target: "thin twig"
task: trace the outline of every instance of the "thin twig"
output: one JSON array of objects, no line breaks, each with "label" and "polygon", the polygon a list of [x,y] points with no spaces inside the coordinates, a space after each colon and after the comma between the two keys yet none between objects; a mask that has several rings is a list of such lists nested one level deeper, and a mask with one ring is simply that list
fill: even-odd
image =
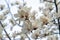
[{"label": "thin twig", "polygon": [[[57,14],[58,13],[58,9],[57,5],[56,0],[54,0],[55,5],[56,9]],[[60,35],[60,25],[59,22],[60,24],[59,20],[60,20],[58,17],[58,20],[59,32]]]},{"label": "thin twig", "polygon": [[[4,31],[9,39],[10,40],[11,40],[11,39],[8,34],[6,30],[4,28]],[[0,23],[2,27],[3,29],[4,27],[3,25],[0,20]]]},{"label": "thin twig", "polygon": [[13,16],[10,9],[9,2],[8,4],[7,0],[5,0],[6,3],[9,9],[9,11],[13,19]]},{"label": "thin twig", "polygon": [[53,3],[55,2],[49,1],[45,1],[48,2]]},{"label": "thin twig", "polygon": [[25,33],[29,40],[31,40],[29,36]]},{"label": "thin twig", "polygon": [[7,0],[5,0],[6,3],[9,9],[10,13],[10,14],[12,18],[19,27],[23,27],[19,24],[17,23],[16,22],[13,17],[14,17],[10,9],[9,2],[8,4]]},{"label": "thin twig", "polygon": [[55,5],[56,9],[57,14],[58,13],[58,9],[57,5],[56,0],[54,0]]},{"label": "thin twig", "polygon": [[46,0],[44,0],[44,1],[52,3],[54,3],[54,2]]}]

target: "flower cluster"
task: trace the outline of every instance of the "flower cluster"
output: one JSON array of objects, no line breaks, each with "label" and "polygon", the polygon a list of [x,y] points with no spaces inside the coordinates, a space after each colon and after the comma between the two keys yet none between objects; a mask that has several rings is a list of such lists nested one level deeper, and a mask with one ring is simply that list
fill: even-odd
[{"label": "flower cluster", "polygon": [[[10,4],[14,6],[16,4],[16,5],[19,5],[19,8],[17,6],[18,10],[17,10],[17,13],[15,14],[14,15],[10,12],[10,10],[5,10],[5,11],[3,10],[2,14],[0,14],[0,20],[6,19],[6,15],[9,14],[9,11],[12,17],[11,19],[8,19],[9,21],[7,22],[12,23],[10,25],[12,24],[14,26],[18,25],[19,27],[21,27],[22,29],[18,29],[22,31],[18,33],[18,32],[17,33],[15,32],[12,35],[13,38],[15,38],[18,35],[20,36],[20,40],[25,40],[27,37],[29,40],[32,40],[30,38],[32,38],[32,39],[39,39],[39,38],[43,38],[48,36],[48,39],[47,40],[58,40],[58,38],[56,36],[53,35],[55,30],[59,28],[57,28],[53,26],[58,26],[54,24],[55,21],[54,20],[57,19],[58,17],[60,17],[59,15],[60,14],[60,12],[59,12],[60,10],[58,10],[58,14],[55,11],[53,11],[54,10],[54,4],[49,2],[44,2],[45,3],[45,8],[43,8],[43,9],[41,8],[42,9],[42,13],[43,15],[39,16],[39,18],[38,19],[36,15],[39,15],[38,12],[36,12],[36,10],[33,11],[31,11],[32,7],[28,7],[28,6],[26,6],[24,3],[23,6],[21,6],[19,1],[17,1],[14,3]],[[2,9],[2,7],[5,7],[1,5],[0,9]],[[45,0],[45,1],[52,1],[52,0]],[[0,34],[1,34],[2,31],[1,31],[2,29],[1,27]],[[58,8],[60,9],[59,7],[60,7],[60,5],[58,5]],[[23,23],[22,25],[20,25],[22,21]],[[2,37],[2,35],[0,35],[0,39]],[[16,20],[14,18],[18,18]],[[16,22],[18,21],[19,23]],[[41,11],[39,11],[40,13]],[[52,35],[52,37],[50,37]],[[53,11],[53,12],[52,11]],[[22,27],[21,27],[22,26]],[[12,31],[12,30],[11,31]],[[29,37],[30,36],[30,37]]]}]

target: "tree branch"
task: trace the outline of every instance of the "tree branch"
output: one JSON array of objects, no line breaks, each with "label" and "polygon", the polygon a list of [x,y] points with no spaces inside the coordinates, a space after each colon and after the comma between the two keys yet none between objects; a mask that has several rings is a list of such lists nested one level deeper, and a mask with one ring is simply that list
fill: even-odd
[{"label": "tree branch", "polygon": [[54,3],[54,2],[46,0],[44,0],[44,1],[52,3]]},{"label": "tree branch", "polygon": [[29,36],[25,33],[29,40],[31,40]]},{"label": "tree branch", "polygon": [[[55,5],[56,9],[57,14],[58,13],[58,9],[57,5],[56,0],[54,0]],[[59,18],[56,20],[58,20],[59,32],[60,35],[60,25]]]},{"label": "tree branch", "polygon": [[[4,31],[9,39],[10,40],[11,40],[11,39],[5,29],[4,30]],[[3,29],[4,27],[3,25],[0,20],[0,23],[2,27]]]}]

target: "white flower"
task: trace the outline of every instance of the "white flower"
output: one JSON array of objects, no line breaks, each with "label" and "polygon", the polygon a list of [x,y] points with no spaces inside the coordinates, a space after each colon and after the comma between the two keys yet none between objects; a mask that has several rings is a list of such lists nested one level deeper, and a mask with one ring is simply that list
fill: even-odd
[{"label": "white flower", "polygon": [[11,2],[12,7],[14,5],[20,5],[22,3],[20,1],[16,0],[15,2]]},{"label": "white flower", "polygon": [[33,39],[38,39],[39,36],[40,38],[40,33],[39,28],[38,30],[34,30],[36,31],[31,35]]},{"label": "white flower", "polygon": [[32,25],[30,21],[28,20],[26,20],[23,25],[22,32],[25,33],[30,33],[32,30]]},{"label": "white flower", "polygon": [[46,2],[45,4],[46,8],[51,9],[53,9],[53,3]]},{"label": "white flower", "polygon": [[18,33],[14,32],[12,35],[12,37],[16,38],[14,37],[18,36],[16,34]]},{"label": "white flower", "polygon": [[52,36],[48,36],[48,40],[58,40],[58,37],[55,35],[50,35]]},{"label": "white flower", "polygon": [[30,21],[31,20],[35,20],[35,16],[37,12],[35,11],[33,11],[33,12],[29,14]]},{"label": "white flower", "polygon": [[7,10],[6,8],[3,12],[3,15],[7,15],[9,12],[8,8]]},{"label": "white flower", "polygon": [[42,25],[45,25],[49,23],[50,19],[48,17],[42,16],[41,15],[40,20],[42,23]]},{"label": "white flower", "polygon": [[50,10],[47,8],[43,9],[43,12],[44,16],[49,16],[49,14]]},{"label": "white flower", "polygon": [[26,34],[21,33],[23,34],[19,35],[21,36],[20,40],[25,40],[25,38],[27,38]]},{"label": "white flower", "polygon": [[50,18],[52,18],[56,19],[60,17],[60,13],[58,12],[59,13],[54,12],[52,15],[54,16]]},{"label": "white flower", "polygon": [[39,27],[40,23],[39,25],[36,19],[33,23],[32,21],[32,26],[33,30],[35,30]]},{"label": "white flower", "polygon": [[53,40],[58,40],[58,39],[57,35],[53,35],[55,36],[52,36]]},{"label": "white flower", "polygon": [[[30,13],[30,10],[31,8],[28,8],[28,7],[22,7],[21,9],[18,10],[18,15],[17,16],[19,17],[19,19],[28,20],[29,19],[29,13]],[[16,15],[16,14],[15,15]]]},{"label": "white flower", "polygon": [[0,15],[0,20],[5,16],[1,15]]},{"label": "white flower", "polygon": [[0,14],[0,20],[2,20],[6,19],[6,16],[2,14]]}]

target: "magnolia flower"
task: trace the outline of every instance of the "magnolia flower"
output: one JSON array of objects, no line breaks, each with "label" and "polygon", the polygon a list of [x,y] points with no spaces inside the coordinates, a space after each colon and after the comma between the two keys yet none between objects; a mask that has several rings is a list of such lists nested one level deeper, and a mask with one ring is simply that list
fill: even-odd
[{"label": "magnolia flower", "polygon": [[55,36],[52,36],[53,40],[58,40],[58,39],[57,35],[53,35]]},{"label": "magnolia flower", "polygon": [[48,36],[48,40],[58,40],[58,37],[55,35],[50,35],[52,36]]},{"label": "magnolia flower", "polygon": [[45,4],[46,8],[50,9],[51,11],[53,8],[53,3],[46,2]]},{"label": "magnolia flower", "polygon": [[25,33],[30,33],[32,30],[32,25],[30,21],[28,20],[26,20],[23,25],[23,27],[22,32]]},{"label": "magnolia flower", "polygon": [[7,17],[2,14],[0,14],[0,20],[2,20],[7,19],[5,18]]},{"label": "magnolia flower", "polygon": [[16,33],[17,35],[16,31],[12,34],[13,39],[14,38],[17,36]]},{"label": "magnolia flower", "polygon": [[3,19],[4,16],[2,15],[0,15],[0,20]]},{"label": "magnolia flower", "polygon": [[49,35],[47,40],[53,40],[51,36],[50,37]]},{"label": "magnolia flower", "polygon": [[44,8],[46,9],[43,9],[43,16],[49,19],[49,21],[52,21],[54,17],[55,18],[54,14],[56,14],[52,12],[51,14],[50,11],[48,8]]},{"label": "magnolia flower", "polygon": [[25,20],[29,20],[29,12],[31,8],[26,7],[22,7],[22,8],[18,10],[18,15],[17,16],[21,19]]},{"label": "magnolia flower", "polygon": [[34,30],[36,31],[32,34],[32,38],[34,39],[38,39],[39,36],[40,38],[40,33],[39,28],[38,30]]},{"label": "magnolia flower", "polygon": [[21,33],[23,34],[19,35],[21,36],[20,40],[25,40],[25,38],[27,38],[26,34]]},{"label": "magnolia flower", "polygon": [[18,2],[17,0],[15,2],[11,2],[12,7],[13,5],[17,5],[21,4],[19,0]]},{"label": "magnolia flower", "polygon": [[54,18],[58,18],[59,17],[59,13],[56,13],[56,11],[53,15]]},{"label": "magnolia flower", "polygon": [[42,23],[42,25],[45,25],[49,23],[49,18],[44,16],[42,16],[41,15],[40,20]]},{"label": "magnolia flower", "polygon": [[33,11],[33,12],[29,14],[30,21],[31,20],[35,20],[35,16],[37,12],[35,11]]},{"label": "magnolia flower", "polygon": [[5,19],[6,19],[6,18],[5,14],[6,16],[9,12],[9,10],[5,9],[5,11],[4,9],[2,13],[0,13],[0,20]]},{"label": "magnolia flower", "polygon": [[32,22],[32,26],[33,30],[36,30],[39,26],[37,21],[33,21],[35,22]]},{"label": "magnolia flower", "polygon": [[50,10],[47,8],[45,8],[44,10],[43,8],[43,12],[44,16],[47,16],[48,18]]},{"label": "magnolia flower", "polygon": [[32,7],[29,7],[25,6],[20,9],[23,10],[26,12],[30,12],[31,8]]},{"label": "magnolia flower", "polygon": [[7,15],[9,12],[8,8],[7,10],[6,8],[3,12],[3,15]]}]

